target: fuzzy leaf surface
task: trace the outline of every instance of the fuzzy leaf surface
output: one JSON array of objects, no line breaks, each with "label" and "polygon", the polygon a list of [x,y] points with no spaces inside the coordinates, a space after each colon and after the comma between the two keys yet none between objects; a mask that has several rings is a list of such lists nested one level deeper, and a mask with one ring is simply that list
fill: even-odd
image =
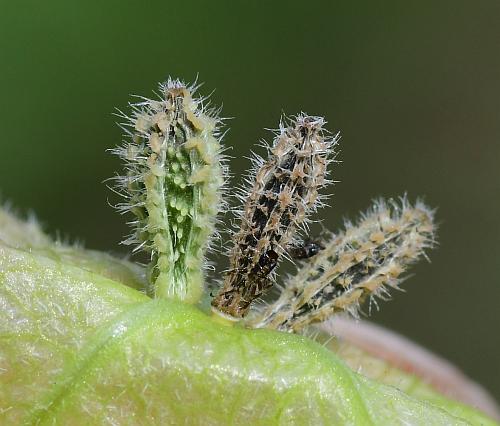
[{"label": "fuzzy leaf surface", "polygon": [[76,262],[65,261],[33,249],[29,250],[0,243],[0,424],[70,424],[74,425],[103,424],[137,425],[172,424],[310,424],[365,425],[419,424],[426,425],[495,424],[476,412],[455,409],[419,399],[355,373],[330,350],[304,337],[266,330],[251,330],[220,324],[195,307],[165,300],[153,300],[136,290],[97,272],[87,263],[84,269]]}]

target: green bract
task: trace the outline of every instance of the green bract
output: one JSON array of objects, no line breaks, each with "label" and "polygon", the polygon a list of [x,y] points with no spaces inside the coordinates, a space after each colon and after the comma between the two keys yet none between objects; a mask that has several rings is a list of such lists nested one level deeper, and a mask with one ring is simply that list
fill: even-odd
[{"label": "green bract", "polygon": [[36,424],[117,424],[121,425],[212,424],[329,424],[383,425],[398,424],[442,425],[447,424],[495,424],[478,412],[435,395],[419,399],[354,373],[332,351],[302,336],[261,329],[253,330],[224,325],[195,307],[181,302],[150,298],[131,287],[141,278],[141,271],[135,266],[107,255],[53,244],[33,225],[22,223],[4,212],[0,214],[0,248],[0,425]]}]

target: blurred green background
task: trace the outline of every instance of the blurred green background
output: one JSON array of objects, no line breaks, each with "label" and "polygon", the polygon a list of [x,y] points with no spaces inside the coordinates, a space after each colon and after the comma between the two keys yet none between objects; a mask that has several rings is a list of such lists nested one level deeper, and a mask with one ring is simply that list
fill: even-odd
[{"label": "blurred green background", "polygon": [[399,293],[370,318],[410,337],[451,360],[500,398],[500,339],[499,335],[500,265],[500,109],[500,1],[325,1],[143,1],[4,1],[0,2],[0,117],[2,129],[0,160],[0,186],[3,200],[9,200],[22,211],[33,210],[51,233],[82,239],[88,247],[124,253],[127,249],[117,244],[127,231],[123,219],[106,204],[117,200],[101,181],[119,171],[118,161],[104,151],[122,140],[112,114],[115,107],[125,107],[132,94],[150,95],[158,82],[170,75],[192,81],[199,72],[203,95],[215,90],[212,100],[223,105],[223,115],[233,117],[225,142],[234,158],[231,163],[235,183],[250,163],[245,157],[258,139],[270,136],[263,128],[276,128],[281,112],[292,114],[302,110],[327,117],[330,130],[341,130],[341,164],[336,165],[332,176],[341,182],[335,186],[332,207],[320,213],[329,229],[337,228],[345,215],[353,216],[376,196],[395,196],[408,191],[411,199],[422,195],[430,205],[438,207],[440,247],[431,253],[432,264],[422,262],[404,286],[408,293]]}]

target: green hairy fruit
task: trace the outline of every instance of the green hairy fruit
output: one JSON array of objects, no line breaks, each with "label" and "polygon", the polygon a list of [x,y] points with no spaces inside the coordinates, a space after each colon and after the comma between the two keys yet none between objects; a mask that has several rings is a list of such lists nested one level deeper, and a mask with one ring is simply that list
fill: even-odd
[{"label": "green hairy fruit", "polygon": [[150,285],[147,290],[151,296],[175,298],[189,302],[197,302],[203,291],[203,280],[204,252],[214,231],[214,221],[222,203],[221,189],[223,182],[218,127],[219,121],[215,112],[204,109],[202,99],[192,99],[193,88],[186,87],[181,81],[169,79],[165,84],[160,84],[160,100],[144,99],[132,105],[132,115],[119,114],[125,121],[122,125],[127,137],[122,146],[113,150],[125,163],[126,175],[115,178],[117,190],[126,200],[117,206],[122,213],[131,212],[135,218],[131,223],[135,232],[124,242],[151,253],[151,261],[148,269]]},{"label": "green hairy fruit", "polygon": [[[360,221],[306,250],[309,216],[322,204],[320,191],[327,182],[327,169],[333,158],[337,137],[328,138],[324,119],[302,113],[282,122],[267,159],[257,161],[240,196],[244,205],[235,213],[236,231],[230,235],[229,269],[221,274],[220,291],[213,295],[205,289],[218,283],[206,272],[206,255],[216,231],[217,213],[225,209],[223,188],[227,179],[218,115],[194,94],[196,88],[172,79],[160,85],[159,100],[143,99],[132,105],[131,115],[121,113],[126,140],[112,151],[123,158],[125,173],[117,177],[114,191],[124,198],[116,207],[131,218],[132,235],[124,241],[148,255],[148,266],[56,241],[43,233],[34,219],[23,221],[7,209],[0,209],[0,425],[336,425],[495,425],[495,421],[476,409],[449,398],[415,376],[368,355],[313,324],[323,322],[341,311],[357,315],[363,302],[387,297],[386,289],[400,286],[400,273],[424,255],[435,239],[433,212],[420,202],[413,206],[404,197],[400,203],[378,200]],[[296,275],[282,281],[274,267],[294,251],[302,252]],[[255,303],[276,283],[282,287],[281,293],[267,308]],[[380,367],[392,374],[379,374]]]}]

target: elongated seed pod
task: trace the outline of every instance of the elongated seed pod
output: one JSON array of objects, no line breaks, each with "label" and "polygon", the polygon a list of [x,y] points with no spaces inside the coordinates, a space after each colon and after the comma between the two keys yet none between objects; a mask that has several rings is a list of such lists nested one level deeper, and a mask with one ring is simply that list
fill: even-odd
[{"label": "elongated seed pod", "polygon": [[374,205],[361,219],[356,226],[346,222],[345,231],[333,237],[318,254],[304,262],[298,273],[286,283],[278,300],[250,321],[250,326],[258,328],[263,327],[292,332],[298,332],[313,323],[323,321],[335,313],[346,311],[356,316],[361,303],[366,299],[376,303],[375,297],[383,298],[388,296],[388,288],[397,288],[401,280],[400,275],[423,254],[425,248],[432,246],[434,239],[435,227],[433,221],[433,212],[420,202],[413,208],[404,197],[400,203],[377,200]]},{"label": "elongated seed pod", "polygon": [[241,196],[245,202],[238,231],[233,236],[233,248],[230,254],[230,268],[224,277],[223,286],[211,303],[215,311],[237,318],[243,317],[247,312],[251,303],[272,285],[274,271],[287,246],[293,242],[298,227],[303,226],[306,222],[308,214],[320,204],[318,191],[326,182],[325,178],[328,162],[337,139],[325,137],[323,127],[325,123],[323,118],[300,114],[288,126],[282,123],[266,161],[257,159],[254,172],[249,180],[252,187]]},{"label": "elongated seed pod", "polygon": [[151,253],[151,261],[148,268],[150,285],[148,293],[157,297],[173,298],[195,303],[202,295],[204,252],[214,231],[215,217],[220,208],[225,169],[221,164],[221,149],[218,127],[220,120],[215,112],[204,108],[203,99],[193,98],[195,87],[188,87],[182,81],[170,79],[159,86],[160,100],[143,99],[138,103],[131,104],[132,112],[131,116],[120,113],[125,122],[121,125],[129,137],[122,146],[113,151],[125,161],[126,176],[117,178],[119,192],[127,200],[117,206],[121,212],[132,212],[136,219],[130,223],[135,231],[124,243],[137,245],[136,250],[141,249]]}]

